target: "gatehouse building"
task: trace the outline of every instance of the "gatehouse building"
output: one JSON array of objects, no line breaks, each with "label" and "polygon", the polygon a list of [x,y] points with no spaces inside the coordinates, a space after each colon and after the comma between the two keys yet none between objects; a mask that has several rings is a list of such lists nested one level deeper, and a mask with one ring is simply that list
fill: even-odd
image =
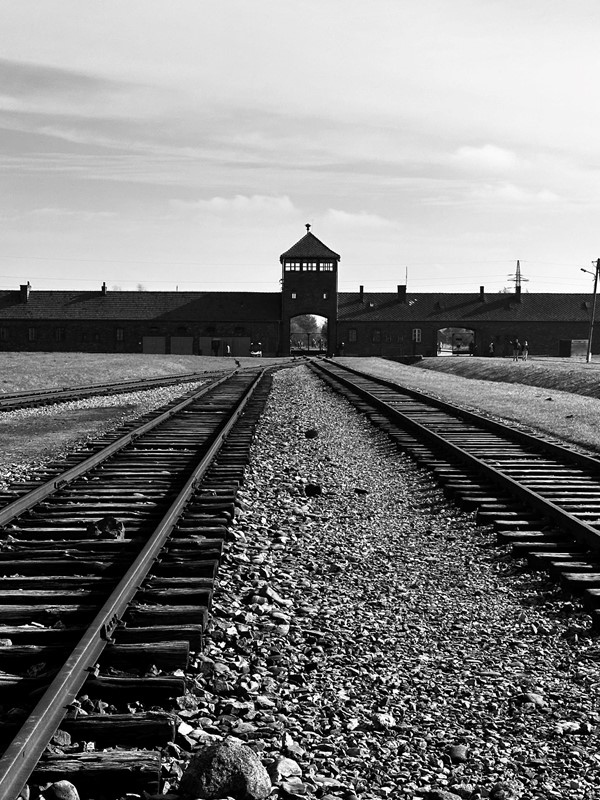
[{"label": "gatehouse building", "polygon": [[[331,355],[401,357],[470,353],[509,355],[514,338],[528,341],[531,355],[566,356],[586,352],[593,302],[590,294],[536,293],[488,293],[482,285],[474,293],[411,292],[405,284],[398,284],[396,292],[370,292],[360,285],[354,293],[337,291],[341,256],[314,235],[307,224],[306,234],[281,255],[281,292],[152,292],[110,291],[104,283],[95,291],[38,291],[27,282],[14,290],[0,290],[0,351],[148,353],[245,356],[253,352],[268,356],[288,356],[297,345],[293,336],[294,320],[311,315],[326,320],[316,349]],[[309,352],[315,342],[306,338]]]}]

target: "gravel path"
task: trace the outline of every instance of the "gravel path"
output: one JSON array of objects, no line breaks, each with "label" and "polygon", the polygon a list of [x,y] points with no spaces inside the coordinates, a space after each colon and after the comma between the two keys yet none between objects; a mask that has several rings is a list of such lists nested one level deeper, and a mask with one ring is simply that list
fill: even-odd
[{"label": "gravel path", "polygon": [[[283,753],[296,761],[303,773],[284,782],[281,797],[406,798],[597,798],[600,794],[600,729],[596,695],[600,682],[600,648],[588,634],[589,619],[540,574],[529,573],[497,546],[491,530],[475,526],[473,517],[449,506],[426,473],[398,454],[387,439],[302,367],[278,372],[241,496],[245,506],[234,524],[215,606],[215,618],[194,690],[199,704],[182,712],[190,744],[231,733],[255,747],[267,765]],[[308,483],[322,487],[322,494],[308,498]],[[319,432],[315,439],[304,436],[309,428]]]}]

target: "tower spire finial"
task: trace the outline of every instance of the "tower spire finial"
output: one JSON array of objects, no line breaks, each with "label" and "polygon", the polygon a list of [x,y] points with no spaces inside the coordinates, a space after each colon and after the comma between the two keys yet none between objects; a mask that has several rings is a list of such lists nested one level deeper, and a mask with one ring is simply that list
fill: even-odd
[{"label": "tower spire finial", "polygon": [[307,234],[310,230],[311,225],[310,223],[306,223],[305,228],[306,226],[307,232]]}]

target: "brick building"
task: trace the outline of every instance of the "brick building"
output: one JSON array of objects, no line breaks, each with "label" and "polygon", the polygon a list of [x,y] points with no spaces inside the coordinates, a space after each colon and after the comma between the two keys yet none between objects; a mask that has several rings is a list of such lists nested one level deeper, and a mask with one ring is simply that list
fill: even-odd
[{"label": "brick building", "polygon": [[401,284],[395,293],[366,293],[361,286],[358,293],[341,293],[338,297],[338,338],[345,355],[376,355],[391,357],[413,355],[433,356],[438,352],[441,331],[452,329],[463,331],[473,341],[477,354],[487,354],[492,341],[495,355],[509,355],[512,350],[510,342],[516,338],[529,343],[530,352],[535,355],[570,356],[576,348],[585,349],[589,333],[592,301],[589,294],[529,293],[500,293],[486,294],[483,286],[477,293],[411,293]]},{"label": "brick building", "polygon": [[591,312],[591,297],[587,294],[485,293],[484,287],[473,293],[412,293],[402,284],[392,293],[347,292],[338,293],[338,271],[340,256],[311,233],[307,225],[307,233],[279,258],[282,271],[281,292],[136,292],[109,291],[104,283],[96,292],[38,291],[26,284],[14,291],[0,291],[0,351],[122,352],[224,355],[228,346],[232,355],[248,355],[251,350],[261,350],[264,356],[287,355],[290,351],[290,322],[295,316],[309,314],[325,317],[328,328],[328,352],[347,355],[397,357],[412,355],[435,355],[440,350],[441,332],[460,331],[479,353],[486,353],[492,341],[496,355],[509,355],[509,342],[516,337],[527,341],[533,355],[568,355],[587,344]]}]

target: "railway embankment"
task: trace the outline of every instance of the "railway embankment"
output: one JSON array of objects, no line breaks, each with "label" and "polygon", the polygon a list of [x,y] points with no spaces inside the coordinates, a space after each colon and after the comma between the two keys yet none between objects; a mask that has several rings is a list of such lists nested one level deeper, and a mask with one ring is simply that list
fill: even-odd
[{"label": "railway embankment", "polygon": [[465,358],[427,358],[417,366],[408,366],[378,358],[338,359],[341,363],[371,374],[429,394],[497,419],[512,421],[515,426],[549,435],[577,445],[587,451],[596,455],[600,453],[600,404],[597,397],[600,374],[600,365],[580,363],[576,365],[549,361],[542,364],[532,361],[514,363],[506,359]]},{"label": "railway embankment", "polygon": [[393,449],[389,441],[303,369],[279,372],[258,436],[242,494],[244,509],[232,530],[233,539],[221,573],[213,626],[205,652],[207,676],[197,680],[198,712],[188,719],[191,739],[199,742],[233,734],[253,747],[272,771],[284,755],[295,761],[295,774],[281,780],[286,797],[316,794],[349,799],[400,798],[592,798],[600,783],[600,720],[595,693],[600,681],[600,650],[579,607],[540,574],[526,571],[495,543],[495,534],[449,504],[427,474]]}]

